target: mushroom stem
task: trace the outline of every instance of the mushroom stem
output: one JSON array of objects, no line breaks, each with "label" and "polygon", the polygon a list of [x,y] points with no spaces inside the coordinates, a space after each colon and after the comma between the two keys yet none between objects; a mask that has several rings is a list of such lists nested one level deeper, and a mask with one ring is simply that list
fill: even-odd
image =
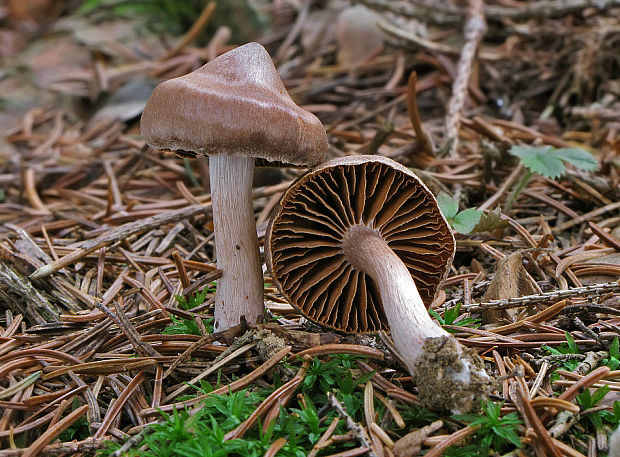
[{"label": "mushroom stem", "polygon": [[432,321],[407,268],[400,258],[395,254],[377,230],[362,224],[357,224],[348,229],[343,244],[344,254],[354,268],[361,270],[373,279],[380,293],[383,309],[387,318],[395,345],[406,364],[409,371],[418,387],[419,397],[423,405],[442,410],[450,410],[454,413],[461,413],[476,408],[478,399],[487,391],[490,380],[484,369],[482,361],[476,353],[462,346],[444,330]]},{"label": "mushroom stem", "polygon": [[242,315],[248,323],[255,323],[264,311],[263,296],[263,280],[252,200],[252,182],[255,159],[221,154],[209,157],[210,182],[217,263],[217,268],[222,270],[222,276],[218,281],[215,297],[215,327],[219,332],[239,324]]},{"label": "mushroom stem", "polygon": [[386,315],[394,342],[405,362],[410,372],[414,372],[414,364],[422,354],[425,341],[430,337],[446,337],[450,335],[433,322],[428,313],[410,273],[402,261],[386,243],[377,230],[369,228],[365,225],[355,225],[348,230],[344,243],[344,253],[354,268],[361,270],[373,279],[379,290],[384,311]]}]

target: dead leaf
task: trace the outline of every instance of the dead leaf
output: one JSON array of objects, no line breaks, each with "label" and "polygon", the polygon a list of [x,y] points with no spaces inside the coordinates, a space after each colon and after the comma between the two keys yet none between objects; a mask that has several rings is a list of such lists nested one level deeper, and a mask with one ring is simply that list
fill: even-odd
[{"label": "dead leaf", "polygon": [[506,228],[509,224],[509,222],[501,217],[502,215],[501,208],[497,207],[495,209],[483,212],[482,216],[476,226],[473,228],[472,233],[477,233]]},{"label": "dead leaf", "polygon": [[[518,252],[509,255],[498,261],[493,278],[481,300],[483,302],[513,298],[536,293],[536,292],[528,281],[526,272],[522,264],[522,255]],[[514,321],[515,310],[486,310],[482,312],[483,322],[489,324],[497,324],[504,320]]]}]

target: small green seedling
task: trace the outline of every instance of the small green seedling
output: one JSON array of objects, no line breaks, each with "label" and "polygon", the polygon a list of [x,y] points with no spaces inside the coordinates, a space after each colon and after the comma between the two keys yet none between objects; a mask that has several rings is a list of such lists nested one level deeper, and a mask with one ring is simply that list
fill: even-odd
[{"label": "small green seedling", "polygon": [[512,146],[509,152],[513,156],[518,157],[520,161],[528,170],[519,182],[507,201],[504,212],[508,213],[513,206],[519,194],[535,173],[539,174],[548,178],[553,179],[563,176],[566,172],[565,163],[569,163],[578,168],[587,171],[595,170],[598,166],[597,160],[588,152],[582,149],[576,148],[561,148],[557,149],[551,146]]},{"label": "small green seedling", "polygon": [[[458,319],[462,303],[458,303],[455,307],[447,309],[444,313],[444,317],[442,317],[434,310],[429,308],[428,313],[433,317],[442,325],[452,325],[465,327],[478,328],[480,320],[479,318],[472,318],[470,317]],[[457,330],[447,329],[448,332],[452,333],[456,333]]]},{"label": "small green seedling", "polygon": [[194,308],[203,304],[205,300],[207,294],[210,290],[206,288],[201,291],[191,295],[187,298],[182,295],[175,295],[175,299],[180,308],[184,310],[190,310]]},{"label": "small green seedling", "polygon": [[[173,323],[169,325],[161,332],[164,334],[186,334],[201,335],[201,334],[195,319],[190,319],[169,315]],[[181,295],[175,295],[175,299],[181,309],[188,311],[204,303],[206,296],[210,289],[206,288],[202,291],[191,295],[187,298]],[[208,333],[213,333],[214,329],[213,318],[203,319],[203,323]]]},{"label": "small green seedling", "polygon": [[602,364],[609,367],[611,371],[617,370],[620,365],[620,346],[618,337],[615,337],[610,346],[609,351],[609,356],[601,362]]},{"label": "small green seedling", "polygon": [[484,456],[490,455],[488,451],[502,452],[506,451],[511,445],[520,449],[522,445],[518,432],[522,423],[517,413],[513,412],[500,417],[502,404],[490,400],[482,403],[483,414],[477,415],[460,415],[452,416],[454,419],[469,422],[469,427],[478,427],[474,437],[477,442],[479,451],[477,455]]},{"label": "small green seedling", "polygon": [[[162,334],[185,334],[202,336],[195,319],[188,319],[180,317],[177,317],[171,314],[169,318],[173,321],[162,332]],[[208,333],[214,333],[214,318],[210,318],[208,319],[203,319],[203,323]]]},{"label": "small green seedling", "polygon": [[437,197],[438,204],[442,212],[452,227],[460,233],[465,234],[472,232],[474,228],[478,223],[483,213],[478,210],[470,208],[459,212],[459,205],[458,200],[451,197],[443,191]]},{"label": "small green seedling", "polygon": [[[605,385],[593,392],[592,394],[589,389],[585,389],[581,394],[577,395],[576,399],[582,411],[591,410],[597,406],[603,399],[610,390],[609,386]],[[597,432],[601,431],[603,428],[603,417],[601,414],[602,411],[592,411],[585,415],[585,417],[592,425]]]},{"label": "small green seedling", "polygon": [[611,411],[605,410],[600,410],[600,415],[607,423],[611,425],[612,429],[616,429],[620,423],[620,401],[614,401]]},{"label": "small green seedling", "polygon": [[[541,347],[551,355],[558,356],[573,354],[581,355],[582,353],[577,346],[573,338],[569,332],[565,331],[565,337],[568,343],[557,346],[555,348],[545,345]],[[572,371],[580,364],[582,359],[575,359],[567,358],[561,361],[559,366],[566,370]],[[556,380],[560,377],[554,373],[551,377],[552,381]]]}]

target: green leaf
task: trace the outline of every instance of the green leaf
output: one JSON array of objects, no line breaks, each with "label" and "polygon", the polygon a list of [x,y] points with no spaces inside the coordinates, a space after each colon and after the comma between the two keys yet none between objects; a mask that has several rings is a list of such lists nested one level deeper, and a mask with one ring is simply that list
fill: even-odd
[{"label": "green leaf", "polygon": [[438,204],[442,212],[447,219],[452,219],[457,214],[459,205],[458,200],[451,197],[445,192],[441,192],[437,197]]},{"label": "green leaf", "polygon": [[554,151],[561,159],[572,164],[574,166],[580,169],[588,171],[595,170],[598,166],[598,161],[588,152],[582,149],[576,148],[562,148]]},{"label": "green leaf", "polygon": [[617,370],[620,365],[620,360],[614,357],[612,357],[604,364],[607,366],[613,371]]},{"label": "green leaf", "polygon": [[516,413],[510,413],[500,418],[502,404],[490,401],[481,403],[484,414],[476,415],[459,415],[451,416],[455,419],[470,422],[469,426],[477,425],[479,428],[474,435],[474,439],[478,439],[479,447],[482,451],[479,455],[488,455],[492,445],[494,451],[499,452],[506,448],[509,443],[517,447],[521,447],[522,443],[517,432],[519,427],[522,422]]},{"label": "green leaf", "polygon": [[594,412],[587,415],[588,418],[593,425],[596,430],[600,430],[603,428],[602,417],[600,416],[600,412]]},{"label": "green leaf", "polygon": [[585,391],[579,394],[576,398],[577,402],[584,410],[592,408],[594,405],[592,399],[591,394],[589,390],[585,390]]},{"label": "green leaf", "polygon": [[436,311],[430,308],[428,310],[429,314],[437,320],[441,325],[445,325],[446,322],[445,321]]},{"label": "green leaf", "polygon": [[509,153],[519,158],[523,164],[532,171],[550,178],[556,178],[562,176],[566,171],[562,160],[554,153],[554,149],[549,146],[532,147],[530,146],[513,146]]},{"label": "green leaf", "polygon": [[452,222],[455,229],[460,233],[466,234],[471,232],[478,223],[482,215],[482,211],[470,208],[463,211],[459,213],[454,217]]},{"label": "green leaf", "polygon": [[610,390],[610,388],[608,385],[604,385],[604,386],[600,388],[595,391],[591,398],[592,398],[593,405],[595,405],[601,401]]},{"label": "green leaf", "polygon": [[578,168],[589,171],[596,169],[599,166],[597,160],[588,152],[582,149],[576,148],[564,148],[556,149],[550,146],[513,146],[510,150],[510,154],[519,158],[522,163],[532,171],[540,174],[549,178],[556,178],[562,176],[566,171],[564,162],[567,162]]},{"label": "green leaf", "polygon": [[445,323],[449,325],[452,325],[458,316],[460,311],[461,306],[461,302],[457,303],[455,307],[445,310],[444,314],[445,318]]},{"label": "green leaf", "polygon": [[580,352],[572,336],[569,332],[565,331],[565,336],[567,340],[567,344],[570,351],[574,354],[579,354]]}]

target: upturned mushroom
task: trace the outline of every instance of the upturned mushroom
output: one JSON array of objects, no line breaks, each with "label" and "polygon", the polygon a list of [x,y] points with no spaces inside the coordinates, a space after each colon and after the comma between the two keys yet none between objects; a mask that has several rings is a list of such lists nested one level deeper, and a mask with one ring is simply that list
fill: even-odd
[{"label": "upturned mushroom", "polygon": [[420,399],[425,405],[437,409],[464,412],[480,407],[478,399],[487,395],[490,381],[481,359],[474,351],[464,347],[430,319],[427,308],[450,267],[455,252],[455,242],[449,226],[430,191],[410,170],[387,158],[376,156],[351,156],[325,162],[300,178],[286,191],[272,217],[265,241],[266,259],[274,281],[285,298],[306,317],[321,326],[348,333],[375,332],[389,327],[396,347],[418,386]]},{"label": "upturned mushroom", "polygon": [[324,128],[316,117],[296,105],[287,92],[266,50],[259,43],[249,43],[224,54],[187,75],[166,81],[157,86],[146,105],[141,120],[141,130],[146,143],[156,149],[172,151],[183,156],[209,155],[210,180],[217,263],[223,274],[218,283],[215,299],[215,320],[218,331],[239,324],[241,315],[250,323],[254,323],[263,312],[263,281],[251,194],[255,158],[266,164],[314,165],[322,161],[327,149],[327,140]]}]

